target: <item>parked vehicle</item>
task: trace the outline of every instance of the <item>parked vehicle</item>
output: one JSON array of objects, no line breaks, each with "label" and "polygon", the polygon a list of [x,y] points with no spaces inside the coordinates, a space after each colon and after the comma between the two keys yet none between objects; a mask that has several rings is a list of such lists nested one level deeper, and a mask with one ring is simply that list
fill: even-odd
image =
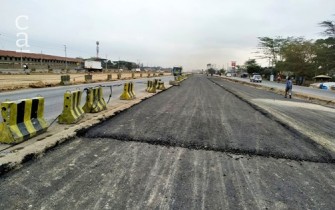
[{"label": "parked vehicle", "polygon": [[84,64],[84,69],[88,71],[102,71],[101,61],[86,60]]},{"label": "parked vehicle", "polygon": [[257,74],[255,74],[250,78],[250,82],[260,82],[261,83],[262,82],[262,78],[261,75]]}]

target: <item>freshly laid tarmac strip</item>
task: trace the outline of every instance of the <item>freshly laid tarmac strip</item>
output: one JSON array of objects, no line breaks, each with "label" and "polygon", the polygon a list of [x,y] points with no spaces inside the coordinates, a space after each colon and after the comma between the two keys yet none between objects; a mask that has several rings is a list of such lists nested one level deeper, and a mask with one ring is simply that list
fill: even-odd
[{"label": "freshly laid tarmac strip", "polygon": [[333,154],[316,145],[307,138],[289,129],[255,109],[247,103],[202,76],[195,75],[182,83],[180,87],[174,87],[143,102],[90,129],[81,136],[54,149],[41,158],[26,164],[20,169],[8,173],[0,178],[0,209],[6,209],[148,209],[158,208],[167,209],[334,209],[335,166],[333,162]]},{"label": "freshly laid tarmac strip", "polygon": [[283,95],[252,87],[232,82],[219,78],[209,77],[208,79],[223,88],[227,91],[231,92],[256,105],[267,110],[275,117],[281,117],[286,125],[306,134],[315,142],[322,145],[330,150],[335,151],[335,131],[334,127],[335,117],[335,109],[307,102],[303,100],[295,98],[294,91],[292,99],[286,98]]}]

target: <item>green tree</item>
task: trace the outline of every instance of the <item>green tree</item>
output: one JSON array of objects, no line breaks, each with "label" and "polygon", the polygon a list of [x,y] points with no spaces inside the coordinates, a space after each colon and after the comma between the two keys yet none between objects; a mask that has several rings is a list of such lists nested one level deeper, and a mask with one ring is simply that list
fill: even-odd
[{"label": "green tree", "polygon": [[320,25],[320,26],[325,28],[324,32],[322,33],[325,35],[329,37],[331,37],[335,38],[335,21],[327,20],[328,21],[324,21],[318,24]]},{"label": "green tree", "polygon": [[246,69],[249,74],[256,73],[260,73],[261,75],[262,71],[262,67],[259,65],[257,63],[255,59],[248,59],[250,60],[246,61],[244,65],[245,65]]},{"label": "green tree", "polygon": [[296,38],[292,38],[288,39],[284,46],[282,47],[281,51],[281,55],[283,58],[283,60],[277,63],[276,68],[280,71],[289,71],[294,72],[295,75],[311,77],[315,75],[316,64],[315,63],[316,52],[314,43],[310,40],[306,40],[301,37]]},{"label": "green tree", "polygon": [[215,74],[215,69],[211,68],[208,69],[208,74],[212,74],[211,75]]},{"label": "green tree", "polygon": [[280,53],[283,46],[284,46],[288,39],[286,39],[279,37],[272,38],[268,37],[258,37],[259,41],[258,47],[261,51],[262,55],[260,56],[259,57],[263,59],[269,59],[269,66],[274,67],[279,60],[280,62],[282,58]]},{"label": "green tree", "polygon": [[318,70],[317,74],[327,74],[331,75],[335,73],[334,71],[335,69],[335,38],[331,37],[330,37],[326,39],[319,39],[314,42],[316,54],[315,61],[315,63],[318,68]]}]

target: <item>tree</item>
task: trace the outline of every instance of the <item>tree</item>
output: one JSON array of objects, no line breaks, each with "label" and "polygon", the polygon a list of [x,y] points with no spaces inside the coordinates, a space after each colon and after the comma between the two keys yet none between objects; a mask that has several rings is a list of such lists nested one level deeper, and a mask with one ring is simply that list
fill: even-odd
[{"label": "tree", "polygon": [[255,59],[249,59],[249,60],[244,63],[246,64],[244,64],[246,68],[248,73],[250,74],[255,73],[263,73],[261,72],[262,68],[260,65],[258,65]]},{"label": "tree", "polygon": [[263,55],[260,56],[260,58],[265,59],[269,59],[269,66],[274,67],[279,59],[280,61],[281,59],[281,58],[280,54],[282,46],[285,44],[287,39],[284,39],[280,37],[271,38],[269,37],[258,37],[259,41],[259,42],[258,46],[260,50],[262,50]]},{"label": "tree", "polygon": [[316,53],[317,55],[316,62],[318,66],[319,73],[323,73],[331,75],[335,75],[335,21],[328,20],[320,23],[318,24],[325,29],[322,34],[326,36],[328,36],[328,38],[324,39],[320,39],[316,40],[315,44],[316,46]]},{"label": "tree", "polygon": [[215,74],[215,69],[211,68],[208,69],[208,74],[212,74],[211,75]]},{"label": "tree", "polygon": [[330,37],[326,39],[320,39],[316,40],[314,44],[315,46],[316,56],[315,61],[316,65],[318,68],[318,74],[328,74],[330,75],[334,73],[335,67],[335,38],[331,37]]},{"label": "tree", "polygon": [[283,58],[283,60],[277,63],[276,68],[281,71],[290,71],[297,75],[302,76],[313,77],[315,74],[316,65],[315,64],[315,58],[316,56],[314,43],[310,40],[306,40],[301,37],[296,38],[292,38],[288,39],[284,46],[282,47],[281,51],[281,55]]},{"label": "tree", "polygon": [[328,21],[324,21],[318,24],[321,25],[319,26],[326,28],[324,32],[323,33],[324,35],[335,38],[335,21],[334,21],[326,20]]}]

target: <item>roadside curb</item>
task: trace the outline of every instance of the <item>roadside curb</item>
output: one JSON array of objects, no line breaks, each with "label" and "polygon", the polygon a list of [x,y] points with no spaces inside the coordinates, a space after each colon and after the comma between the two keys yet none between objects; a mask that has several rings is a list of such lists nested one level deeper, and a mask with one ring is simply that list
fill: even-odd
[{"label": "roadside curb", "polygon": [[272,109],[258,104],[249,99],[241,93],[237,93],[237,92],[226,88],[221,85],[210,79],[209,80],[218,86],[222,88],[228,92],[234,95],[241,100],[248,104],[256,110],[260,112],[267,117],[275,121],[287,129],[301,136],[317,147],[321,147],[330,154],[332,158],[329,162],[335,162],[335,143],[332,142],[325,138],[321,136],[315,137],[312,132],[308,131],[301,132],[301,127],[296,123],[293,121],[295,120],[290,117],[285,115]]},{"label": "roadside curb", "polygon": [[[330,100],[320,97],[318,97],[311,95],[308,94],[295,92],[294,95],[294,97],[301,99],[307,100],[310,102],[317,104],[326,106],[335,107],[335,100]],[[238,80],[231,78],[221,77],[217,77],[219,78],[233,82],[242,84],[247,86],[254,87],[260,89],[266,90],[277,94],[284,95],[285,93],[285,91],[284,90],[272,87],[269,87],[258,84],[250,83],[243,81]]]},{"label": "roadside curb", "polygon": [[[91,114],[89,119],[83,119],[79,124],[75,125],[63,125],[62,131],[52,134],[52,131],[47,131],[44,138],[40,136],[37,136],[33,138],[36,142],[23,147],[18,147],[20,144],[14,145],[18,148],[10,151],[5,154],[1,154],[0,159],[0,176],[14,169],[20,168],[22,164],[30,160],[35,159],[42,157],[45,153],[59,145],[67,141],[75,138],[79,134],[107,120],[108,120],[122,112],[127,110],[132,107],[148,99],[169,89],[174,86],[167,86],[165,90],[161,90],[156,93],[147,93],[143,96],[133,100],[124,102],[115,107],[109,107],[109,109],[95,114]],[[22,142],[22,144],[26,142]]]}]

